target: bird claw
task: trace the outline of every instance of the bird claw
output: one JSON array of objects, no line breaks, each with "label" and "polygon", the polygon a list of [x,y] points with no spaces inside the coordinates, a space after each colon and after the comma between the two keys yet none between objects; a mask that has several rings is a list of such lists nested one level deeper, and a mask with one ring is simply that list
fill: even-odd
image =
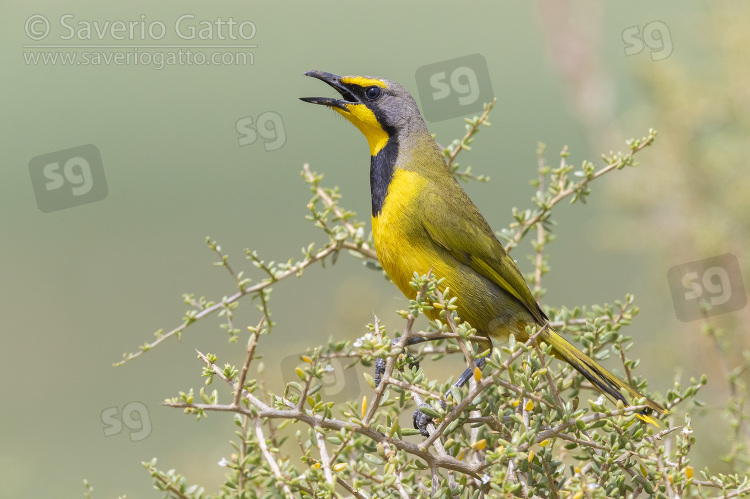
[{"label": "bird claw", "polygon": [[[434,422],[432,417],[427,415],[423,413],[418,409],[413,413],[413,424],[414,428],[419,430],[421,435],[425,437],[429,437],[429,432],[426,427]],[[428,404],[422,404],[423,407]]]},{"label": "bird claw", "polygon": [[[427,428],[429,424],[434,424],[434,419],[426,414],[424,414],[421,410],[417,409],[413,415],[413,427],[419,430],[421,435],[428,438],[430,434]],[[446,402],[443,400],[439,400],[444,410],[447,406]],[[419,407],[430,407],[427,403],[422,403]]]},{"label": "bird claw", "polygon": [[412,369],[419,369],[420,365],[418,361],[416,360],[414,356],[407,352],[405,352],[407,357],[407,358],[411,360],[412,361],[408,363],[409,368]]},{"label": "bird claw", "polygon": [[381,358],[377,358],[375,364],[375,372],[374,381],[376,389],[380,384],[382,380],[382,377],[385,371],[386,364],[385,359]]},{"label": "bird claw", "polygon": [[[376,389],[381,383],[383,374],[385,373],[386,363],[385,359],[377,358],[375,364],[375,373],[374,380]],[[410,361],[408,365],[411,368],[419,368],[419,363],[404,347],[402,353],[405,354]],[[401,339],[395,338],[392,343],[398,342]]]}]

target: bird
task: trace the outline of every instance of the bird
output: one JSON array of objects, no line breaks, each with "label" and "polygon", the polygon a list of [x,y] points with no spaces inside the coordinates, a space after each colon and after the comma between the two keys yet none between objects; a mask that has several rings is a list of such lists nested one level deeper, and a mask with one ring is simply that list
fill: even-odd
[{"label": "bird", "polygon": [[[535,299],[522,274],[476,206],[458,183],[446,162],[441,149],[429,132],[414,99],[406,89],[396,82],[373,76],[342,76],[315,70],[303,74],[325,82],[340,94],[340,98],[302,97],[302,101],[331,108],[350,122],[365,136],[370,150],[370,177],[372,234],[378,260],[388,276],[405,296],[412,298],[414,293],[411,282],[414,275],[434,275],[458,297],[456,310],[460,318],[470,324],[484,340],[479,347],[501,346],[512,335],[518,341],[528,341],[526,327],[536,325],[541,328],[538,339],[551,346],[555,357],[568,363],[612,401],[622,401],[626,406],[644,397],[646,407],[637,414],[640,419],[658,425],[652,414],[665,416],[669,410],[640,393],[570,343],[549,325],[549,319]],[[429,416],[418,418],[415,412],[415,424],[425,436]],[[438,317],[439,309],[425,312],[433,320]],[[471,375],[471,368],[467,370],[459,381],[466,382]],[[480,369],[485,364],[479,358],[475,363]]]}]

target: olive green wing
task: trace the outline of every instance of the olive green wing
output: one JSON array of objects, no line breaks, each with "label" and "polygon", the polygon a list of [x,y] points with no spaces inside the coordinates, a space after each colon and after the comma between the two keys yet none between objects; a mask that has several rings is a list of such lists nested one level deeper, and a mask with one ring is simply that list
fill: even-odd
[{"label": "olive green wing", "polygon": [[451,183],[445,186],[432,186],[420,197],[423,203],[422,224],[432,241],[446,250],[458,261],[467,265],[516,298],[541,323],[547,318],[536,302],[518,267],[497,239],[489,225],[473,203],[457,183]]}]

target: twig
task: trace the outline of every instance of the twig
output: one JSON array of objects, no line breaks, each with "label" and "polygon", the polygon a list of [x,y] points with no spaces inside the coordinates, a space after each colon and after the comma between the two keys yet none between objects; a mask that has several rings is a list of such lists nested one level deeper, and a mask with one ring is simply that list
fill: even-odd
[{"label": "twig", "polygon": [[[412,328],[416,318],[413,314],[408,314],[407,321],[403,333],[398,342],[392,345],[390,353],[386,360],[385,370],[382,377],[383,381],[375,388],[375,396],[362,421],[365,426],[369,425],[370,421],[379,407],[388,385],[386,381],[392,378],[393,370],[395,366],[395,356],[400,355],[406,346],[409,339],[412,335]],[[427,274],[427,279],[420,289],[417,295],[417,301],[422,300],[426,297],[427,287],[431,275],[431,271]]]},{"label": "twig", "polygon": [[328,483],[333,484],[333,476],[331,467],[331,463],[326,446],[325,438],[321,432],[315,431],[316,442],[318,447],[319,452],[321,461],[321,466],[323,467],[325,476]]},{"label": "twig", "polygon": [[348,483],[340,478],[337,478],[337,484],[340,485],[348,491],[352,495],[359,499],[368,499],[368,498]]},{"label": "twig", "polygon": [[126,355],[121,361],[114,364],[115,366],[119,366],[142,355],[173,336],[180,334],[191,324],[224,308],[228,304],[234,303],[243,297],[263,290],[284,279],[296,274],[307,267],[324,259],[328,256],[340,250],[340,246],[332,244],[317,252],[317,254],[307,259],[302,261],[297,265],[287,270],[276,276],[274,280],[268,279],[253,286],[243,289],[215,304],[200,311],[187,320],[181,325],[168,332],[159,336],[156,340],[141,347],[141,350]]},{"label": "twig", "polygon": [[560,191],[556,196],[549,201],[548,205],[535,215],[524,221],[516,228],[516,232],[508,246],[515,247],[530,228],[544,219],[554,206],[569,196],[579,191],[589,183],[607,173],[624,166],[633,155],[653,143],[653,139],[650,137],[631,149],[631,153],[605,166],[591,175],[572,185],[568,188]]},{"label": "twig", "polygon": [[463,149],[468,149],[469,141],[474,134],[476,134],[480,126],[486,122],[492,109],[498,99],[494,98],[492,102],[485,104],[485,108],[483,113],[476,122],[471,125],[457,147],[448,155],[446,162],[448,167],[451,168],[455,159]]},{"label": "twig", "polygon": [[[254,420],[257,442],[262,453],[273,473],[276,476],[277,480],[281,485],[287,497],[293,499],[293,495],[291,490],[287,483],[288,480],[283,476],[274,458],[271,454],[266,444],[266,440],[262,428],[262,419],[257,416]],[[245,412],[243,408],[242,412]],[[235,409],[240,409],[239,407]]]},{"label": "twig", "polygon": [[[350,237],[354,238],[357,233],[357,229],[348,221],[339,207],[330,196],[326,193],[324,189],[315,184],[315,177],[310,168],[308,162],[303,165],[303,176],[307,182],[314,186],[315,194],[322,200],[324,205],[331,209],[347,230]],[[354,249],[364,255],[377,261],[377,253],[366,242],[362,242],[361,246],[353,245],[354,247],[348,249]]]},{"label": "twig", "polygon": [[[318,416],[296,408],[294,404],[288,403],[292,408],[288,409],[277,409],[269,406],[247,391],[243,389],[243,395],[255,409],[255,411],[241,406],[238,408],[233,405],[217,404],[191,404],[180,402],[163,402],[165,406],[185,409],[189,408],[207,411],[224,412],[234,412],[264,419],[287,419],[300,421],[311,427],[317,426],[324,429],[338,431],[343,429],[361,434],[374,441],[383,444],[387,443],[400,450],[413,455],[424,461],[431,466],[457,471],[476,478],[480,478],[479,470],[480,466],[465,463],[449,455],[436,455],[416,444],[399,439],[391,438],[369,427],[353,423]],[[226,382],[234,388],[235,384],[224,376],[223,370],[210,361],[206,356],[199,352],[201,359],[211,368],[215,375]]]},{"label": "twig", "polygon": [[254,352],[257,346],[259,335],[265,321],[265,316],[263,316],[259,322],[248,343],[247,354],[241,370],[236,392],[234,398],[234,405],[239,406],[244,385],[249,367],[254,355]]}]

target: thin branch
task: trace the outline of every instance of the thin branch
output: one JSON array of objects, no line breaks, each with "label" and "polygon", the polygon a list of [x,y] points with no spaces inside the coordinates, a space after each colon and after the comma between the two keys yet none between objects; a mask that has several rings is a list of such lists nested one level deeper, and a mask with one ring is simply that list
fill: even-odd
[{"label": "thin branch", "polygon": [[[303,166],[303,176],[308,183],[314,186],[314,191],[326,207],[331,209],[347,230],[349,237],[355,238],[358,230],[348,221],[338,205],[335,202],[326,192],[326,190],[315,184],[315,177],[310,168],[306,162]],[[358,251],[367,257],[377,261],[377,254],[366,242],[362,242],[361,246],[351,243],[352,247],[348,248]]]},{"label": "thin branch", "polygon": [[[249,367],[254,355],[254,352],[257,346],[259,335],[265,321],[265,316],[263,316],[252,334],[248,344],[246,357],[241,370],[238,382],[238,387],[243,389]],[[233,402],[235,406],[239,406],[241,401],[242,389],[237,389],[235,393],[234,400]]]},{"label": "thin branch", "polygon": [[447,166],[451,168],[456,158],[461,151],[465,149],[469,149],[468,145],[472,136],[478,132],[479,127],[487,121],[490,113],[497,100],[496,98],[491,102],[485,104],[484,112],[467,130],[466,134],[461,140],[458,146],[453,149],[449,154],[446,160]]},{"label": "thin branch", "polygon": [[245,296],[253,294],[265,289],[280,281],[296,274],[307,267],[324,259],[330,255],[340,250],[339,245],[331,244],[318,252],[317,254],[307,259],[302,261],[297,265],[279,274],[273,279],[267,279],[251,287],[245,288],[215,304],[197,313],[181,325],[168,332],[159,336],[156,340],[141,347],[141,350],[126,355],[121,361],[114,364],[115,366],[119,366],[142,355],[173,336],[180,334],[191,324],[220,310],[224,309],[226,305],[233,303]]},{"label": "thin branch", "polygon": [[562,190],[554,197],[550,201],[545,208],[538,213],[527,220],[525,220],[516,228],[516,232],[508,246],[513,247],[517,246],[520,241],[529,229],[544,219],[554,206],[569,196],[579,191],[589,183],[605,174],[622,167],[631,159],[633,155],[653,143],[653,135],[642,141],[636,146],[631,149],[631,153],[605,166],[591,175],[572,185],[566,189]]},{"label": "thin branch", "polygon": [[273,473],[276,476],[278,483],[282,485],[282,488],[287,497],[291,499],[294,497],[290,488],[288,485],[288,479],[283,476],[275,459],[268,449],[262,427],[262,418],[256,417],[254,420],[257,442],[262,453]]},{"label": "thin branch", "polygon": [[[379,407],[388,385],[385,381],[391,379],[395,363],[395,356],[400,355],[406,346],[408,341],[412,334],[412,328],[416,318],[413,314],[409,313],[404,331],[398,342],[392,345],[390,353],[386,360],[385,370],[383,374],[383,380],[376,388],[374,398],[363,419],[363,424],[367,426]],[[417,302],[425,298],[429,281],[431,275],[431,271],[427,274],[427,279],[417,294]]]},{"label": "thin branch", "polygon": [[316,441],[320,456],[321,461],[321,465],[323,468],[326,480],[329,484],[333,484],[333,475],[331,467],[331,462],[328,453],[324,436],[321,432],[316,431],[314,432],[316,439]]},{"label": "thin branch", "polygon": [[347,490],[347,491],[358,499],[368,499],[368,498],[348,483],[340,478],[337,478],[337,484],[340,485]]},{"label": "thin branch", "polygon": [[[270,407],[245,389],[243,395],[255,409],[255,411],[242,406],[238,408],[233,405],[219,404],[190,404],[182,402],[163,402],[162,405],[178,408],[220,412],[233,412],[263,419],[285,419],[296,420],[306,424],[311,427],[318,427],[329,430],[339,431],[343,429],[361,434],[374,441],[383,444],[387,443],[400,450],[413,455],[424,461],[429,465],[457,471],[479,479],[479,465],[470,465],[448,455],[439,456],[427,451],[419,445],[399,439],[392,438],[371,428],[350,422],[346,422],[333,419],[320,417],[305,410],[299,410],[289,401],[290,409],[276,409]],[[216,376],[222,379],[235,389],[235,384],[225,377],[222,369],[210,361],[206,356],[199,352],[199,356],[212,370]]]}]

